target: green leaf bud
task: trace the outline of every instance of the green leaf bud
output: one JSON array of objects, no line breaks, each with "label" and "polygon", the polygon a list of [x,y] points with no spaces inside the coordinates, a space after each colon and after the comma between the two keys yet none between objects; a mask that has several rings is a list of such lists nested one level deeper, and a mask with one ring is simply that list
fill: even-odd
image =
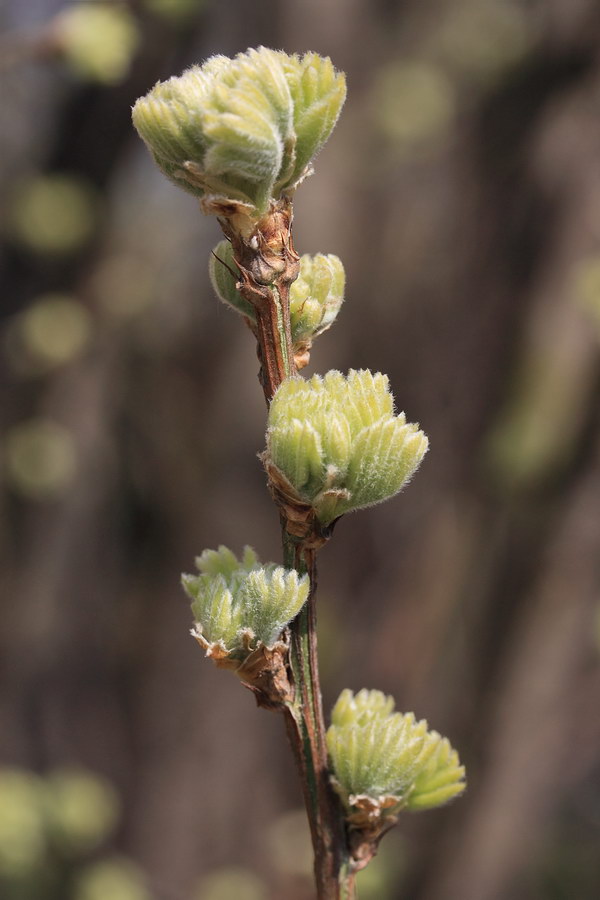
[{"label": "green leaf bud", "polygon": [[287,485],[286,494],[312,506],[319,521],[325,526],[344,513],[380,502],[400,491],[418,467],[428,447],[428,440],[415,424],[407,424],[404,414],[396,415],[387,377],[364,370],[351,370],[347,377],[334,370],[323,377],[314,376],[308,381],[299,378],[287,379],[277,390],[270,407],[267,434],[267,450],[264,458],[267,468],[275,469]]},{"label": "green leaf bud", "polygon": [[[344,268],[339,258],[331,254],[327,255],[319,254],[313,257],[307,253],[300,258],[299,276],[290,289],[290,322],[293,342],[296,346],[309,344],[313,339],[329,328],[335,319],[343,302],[345,278]],[[237,290],[238,270],[230,241],[223,240],[214,248],[209,264],[209,273],[213,287],[219,299],[251,320],[255,321],[255,311],[251,304],[243,298]]]},{"label": "green leaf bud", "polygon": [[241,661],[260,645],[270,648],[275,644],[285,626],[296,616],[308,597],[309,587],[308,576],[299,576],[295,570],[287,570],[274,564],[260,565],[253,549],[246,547],[241,561],[227,547],[221,546],[217,551],[207,550],[195,560],[200,575],[182,575],[183,586],[192,601],[192,610],[196,624],[195,634],[209,655],[219,659],[225,657]]},{"label": "green leaf bud", "polygon": [[351,822],[359,828],[378,819],[381,826],[386,817],[394,816],[401,809],[423,809],[441,805],[464,791],[464,767],[459,765],[458,756],[447,740],[434,731],[429,731],[426,720],[416,721],[412,713],[402,714],[394,712],[394,700],[380,692],[363,690],[355,695],[346,689],[340,696],[332,712],[332,723],[327,733],[327,744],[336,788],[346,808]]},{"label": "green leaf bud", "polygon": [[311,496],[317,493],[321,485],[324,460],[320,437],[318,433],[310,422],[297,419],[293,419],[287,424],[280,426],[275,426],[270,434],[273,445],[277,448],[275,461],[277,466],[288,475],[290,481],[301,493]]},{"label": "green leaf bud", "polygon": [[344,300],[345,275],[343,266],[338,257],[332,254],[318,254],[313,257],[305,253],[300,260],[300,270],[298,278],[292,285],[290,291],[290,312],[292,339],[294,343],[310,341],[330,327],[336,318]]},{"label": "green leaf bud", "polygon": [[245,316],[253,323],[256,319],[255,312],[253,306],[241,296],[236,287],[237,281],[235,274],[237,269],[231,244],[228,240],[222,240],[214,249],[211,255],[209,263],[209,275],[214,290],[220,300]]},{"label": "green leaf bud", "polygon": [[334,70],[330,60],[311,54],[299,57],[261,47],[238,54],[233,60],[223,56],[212,57],[201,66],[192,66],[180,76],[158,83],[148,94],[138,100],[133,109],[133,123],[163,173],[181,187],[203,198],[205,211],[223,215],[223,202],[242,203],[248,216],[259,216],[267,211],[270,201],[293,189],[307,172],[310,160],[326,141],[336,121],[345,97],[345,77]]},{"label": "green leaf bud", "polygon": [[79,3],[70,7],[58,16],[53,26],[53,35],[57,48],[69,66],[79,77],[104,84],[117,84],[127,76],[133,56],[140,42],[139,30],[134,18],[127,9],[113,4],[100,2],[91,4]]}]

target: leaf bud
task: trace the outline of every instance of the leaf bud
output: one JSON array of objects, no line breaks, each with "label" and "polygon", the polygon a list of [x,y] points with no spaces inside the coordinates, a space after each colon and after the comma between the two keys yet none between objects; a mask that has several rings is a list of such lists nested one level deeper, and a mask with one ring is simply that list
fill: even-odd
[{"label": "leaf bud", "polygon": [[[295,349],[301,346],[310,345],[313,339],[329,328],[336,318],[343,302],[345,277],[343,266],[339,258],[331,254],[305,255],[299,259],[299,275],[290,288],[290,320],[292,339]],[[237,288],[238,280],[238,269],[230,241],[222,240],[213,250],[209,264],[209,273],[213,287],[220,300],[255,322],[254,307],[241,296]]]},{"label": "leaf bud", "polygon": [[[297,359],[304,352],[309,351],[313,340],[331,326],[336,318],[344,299],[345,275],[343,265],[338,257],[332,254],[319,254],[312,256],[305,254],[300,258],[300,271],[297,279],[290,287],[290,315],[292,338]],[[299,369],[308,362],[308,355],[303,362]]]},{"label": "leaf bud", "polygon": [[416,424],[406,423],[404,414],[394,415],[394,404],[386,376],[366,370],[350,370],[347,377],[333,369],[322,378],[316,375],[307,381],[297,377],[283,381],[273,398],[269,412],[266,452],[263,458],[272,481],[274,474],[285,487],[286,495],[312,507],[320,524],[327,525],[346,512],[378,503],[398,493],[417,469],[428,447],[428,439]]},{"label": "leaf bud", "polygon": [[330,60],[310,52],[301,57],[261,47],[238,54],[232,59],[218,55],[188,69],[181,75],[156,84],[150,92],[137,101],[133,109],[133,123],[163,173],[182,188],[202,198],[204,211],[224,215],[224,209],[229,202],[256,219],[268,210],[270,202],[293,190],[309,172],[310,161],[326,141],[337,119],[345,98],[345,80],[343,74],[335,72]]},{"label": "leaf bud", "polygon": [[430,731],[425,720],[416,721],[414,713],[394,713],[394,700],[379,691],[361,690],[357,695],[345,689],[332,710],[332,723],[327,733],[327,744],[332,770],[332,780],[345,808],[352,835],[351,842],[355,859],[371,857],[381,836],[396,820],[397,813],[404,809],[414,810],[439,807],[465,790],[465,768],[459,764],[458,755],[447,740],[434,731]]},{"label": "leaf bud", "polygon": [[301,576],[293,569],[288,570],[274,564],[261,565],[251,547],[246,547],[240,561],[228,548],[221,546],[217,551],[207,550],[195,561],[200,574],[182,576],[183,587],[192,601],[192,611],[195,621],[194,636],[216,663],[224,661],[227,667],[237,669],[259,647],[270,649],[276,645],[284,628],[298,613],[308,597],[309,580],[307,575]]},{"label": "leaf bud", "polygon": [[135,20],[127,8],[104,2],[94,3],[79,3],[70,6],[55,19],[52,28],[52,37],[57,50],[72,70],[81,78],[107,85],[120,83],[127,75],[135,52],[140,42],[139,30]]},{"label": "leaf bud", "polygon": [[246,317],[253,323],[256,319],[254,308],[248,301],[244,299],[237,289],[238,280],[235,273],[238,271],[230,241],[222,239],[213,250],[209,261],[209,275],[214,290],[221,301]]}]

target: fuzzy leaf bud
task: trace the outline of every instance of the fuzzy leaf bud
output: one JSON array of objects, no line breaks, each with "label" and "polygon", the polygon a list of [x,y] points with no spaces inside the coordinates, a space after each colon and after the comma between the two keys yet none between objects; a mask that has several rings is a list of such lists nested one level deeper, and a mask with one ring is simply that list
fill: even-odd
[{"label": "fuzzy leaf bud", "polygon": [[313,257],[305,253],[300,260],[300,270],[298,278],[292,285],[290,291],[290,314],[293,343],[310,341],[325,331],[335,321],[344,299],[345,275],[343,266],[338,257],[332,254],[318,254]]},{"label": "fuzzy leaf bud", "polygon": [[430,731],[425,720],[417,721],[412,713],[401,714],[394,711],[394,700],[378,691],[361,690],[357,695],[346,689],[340,696],[332,712],[332,723],[326,734],[334,787],[342,799],[353,834],[353,847],[358,859],[364,851],[364,846],[375,847],[380,837],[395,820],[397,813],[403,809],[416,810],[439,806],[463,792],[465,771],[449,742],[434,731]]},{"label": "fuzzy leaf bud", "polygon": [[221,546],[217,551],[207,550],[195,561],[200,574],[182,576],[183,587],[192,601],[192,610],[196,625],[194,634],[209,655],[217,660],[228,659],[239,664],[258,646],[273,648],[284,628],[298,613],[308,597],[309,585],[308,576],[299,576],[295,570],[287,570],[274,564],[260,565],[253,549],[246,547],[241,561],[227,547]]},{"label": "fuzzy leaf bud", "polygon": [[[309,348],[312,340],[329,328],[336,318],[344,299],[345,272],[341,261],[332,254],[318,254],[314,256],[306,254],[299,259],[299,275],[290,288],[290,321],[293,345],[297,348],[301,346]],[[242,298],[237,289],[238,271],[230,241],[223,240],[214,248],[209,264],[209,273],[213,287],[219,299],[247,317],[251,321],[255,321],[255,312],[251,304]]]},{"label": "fuzzy leaf bud", "polygon": [[263,458],[270,474],[276,473],[288,497],[296,496],[301,503],[311,505],[321,525],[327,525],[344,513],[380,502],[398,493],[417,469],[428,447],[427,437],[413,424],[407,424],[403,413],[396,416],[387,377],[377,373],[351,370],[346,377],[337,371],[331,371],[322,378],[315,375],[308,381],[298,378],[285,380],[274,395],[269,412],[266,453]]},{"label": "fuzzy leaf bud", "polygon": [[244,315],[253,323],[256,319],[255,312],[253,306],[241,296],[236,286],[238,280],[235,276],[237,268],[231,244],[228,240],[221,240],[214,249],[209,259],[209,275],[214,291],[222,302]]},{"label": "fuzzy leaf bud", "polygon": [[233,60],[223,56],[212,57],[202,65],[192,66],[181,75],[156,84],[148,94],[138,100],[133,109],[133,123],[163,173],[182,188],[202,198],[205,212],[223,215],[234,214],[227,204],[235,204],[235,214],[256,218],[267,212],[270,203],[293,189],[308,172],[310,161],[328,138],[345,98],[345,77],[334,70],[331,61],[310,53],[300,57],[261,47],[238,54]]}]

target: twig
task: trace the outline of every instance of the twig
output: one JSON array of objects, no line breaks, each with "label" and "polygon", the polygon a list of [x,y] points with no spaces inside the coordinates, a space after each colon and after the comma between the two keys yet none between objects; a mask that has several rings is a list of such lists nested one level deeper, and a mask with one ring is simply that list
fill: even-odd
[{"label": "twig", "polygon": [[[286,727],[300,776],[310,827],[315,859],[315,875],[318,900],[353,900],[355,892],[343,811],[330,783],[317,653],[316,608],[317,571],[315,546],[288,533],[286,515],[282,513],[284,566],[309,575],[310,592],[307,604],[291,625],[290,668],[295,691],[295,700],[284,709]],[[298,273],[298,257],[294,250],[291,236],[292,216],[291,201],[284,199],[262,218],[252,235],[244,236],[233,230],[229,220],[221,220],[223,231],[232,244],[235,262],[240,272],[239,292],[254,308],[256,315],[255,333],[261,365],[260,380],[268,404],[284,378],[296,375],[290,328],[289,290]]]}]

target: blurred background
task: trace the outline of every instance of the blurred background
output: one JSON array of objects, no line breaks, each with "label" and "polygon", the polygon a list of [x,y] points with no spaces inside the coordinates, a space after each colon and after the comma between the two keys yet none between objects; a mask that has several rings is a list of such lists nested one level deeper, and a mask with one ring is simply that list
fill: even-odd
[{"label": "blurred background", "polygon": [[361,880],[361,900],[588,900],[600,895],[600,237],[600,6],[596,0],[137,0],[107,3],[54,0],[0,0],[0,272],[0,424],[0,894],[10,900],[307,900],[313,896],[301,795],[280,718],[259,709],[230,673],[215,670],[188,635],[192,617],[178,580],[205,547],[253,545],[264,560],[280,560],[278,522],[256,454],[263,448],[265,413],[251,334],[211,293],[206,258],[220,237],[217,224],[159,174],[130,124],[130,106],[155,83],[214,53],[232,54],[255,45],[326,54],[348,75],[349,97],[338,127],[296,199],[295,239],[298,252],[336,252],[347,266],[347,299],[336,326],[316,342],[308,372],[364,367],[388,372],[399,408],[428,432],[432,448],[414,482],[398,499],[344,519],[320,558],[319,634],[326,709],[342,688],[380,688],[449,737],[467,765],[469,792],[451,808],[403,818]]}]

